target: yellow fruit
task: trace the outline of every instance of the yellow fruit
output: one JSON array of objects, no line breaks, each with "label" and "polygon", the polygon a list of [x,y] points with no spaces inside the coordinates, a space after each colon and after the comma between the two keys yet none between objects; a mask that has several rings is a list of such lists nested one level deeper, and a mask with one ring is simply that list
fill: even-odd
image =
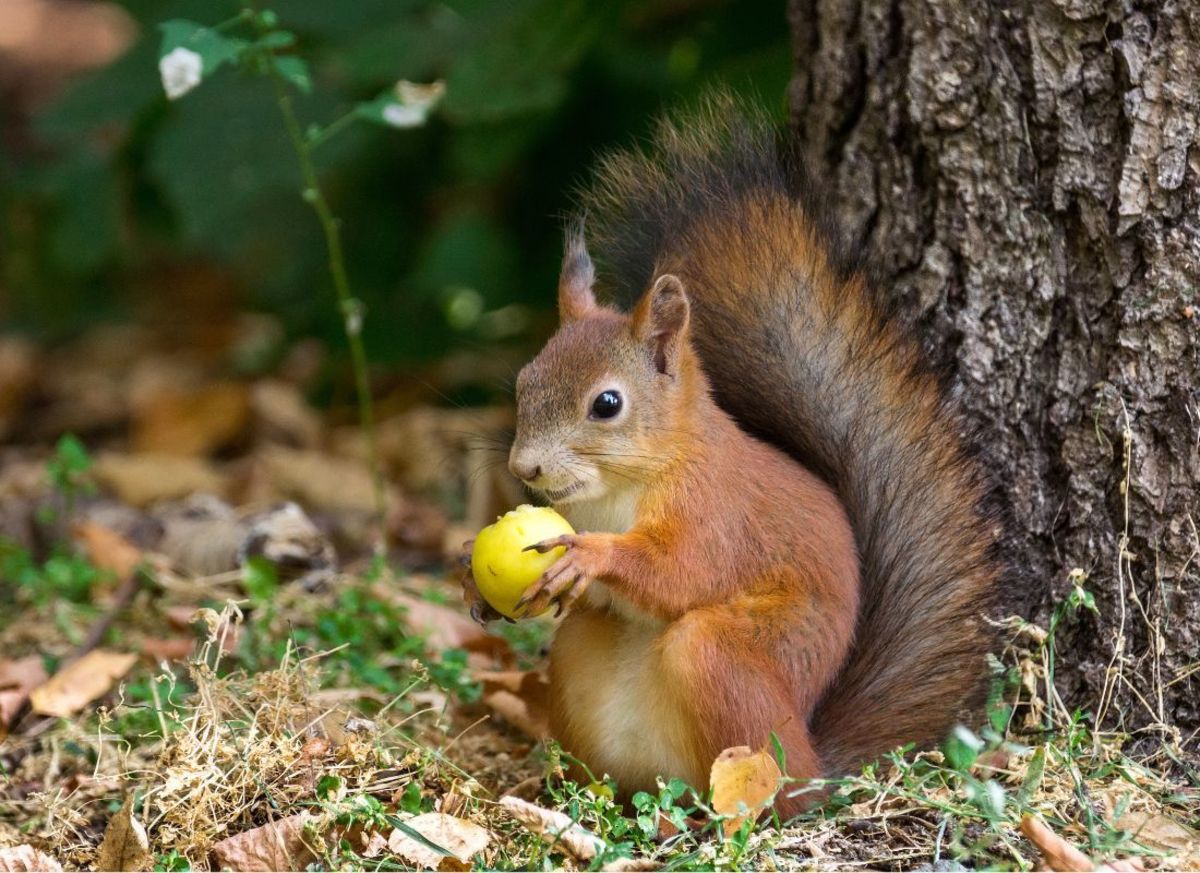
[{"label": "yellow fruit", "polygon": [[[479,532],[474,543],[471,559],[472,571],[477,588],[485,600],[499,612],[511,618],[517,618],[515,611],[516,603],[530,586],[566,551],[561,546],[543,554],[535,551],[523,551],[526,547],[558,536],[573,534],[574,530],[564,518],[551,508],[522,505],[502,516]],[[525,613],[519,617],[532,617]]]}]

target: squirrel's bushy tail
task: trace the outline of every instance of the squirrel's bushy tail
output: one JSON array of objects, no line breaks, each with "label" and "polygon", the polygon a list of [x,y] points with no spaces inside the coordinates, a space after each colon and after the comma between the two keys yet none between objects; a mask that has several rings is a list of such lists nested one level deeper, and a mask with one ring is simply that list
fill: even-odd
[{"label": "squirrel's bushy tail", "polygon": [[962,423],[913,341],[822,219],[824,211],[797,156],[771,122],[720,95],[696,112],[661,122],[650,149],[618,154],[603,161],[595,182],[584,194],[588,233],[602,278],[618,296],[641,293],[657,271],[680,274],[693,304],[692,335],[720,404],[752,432],[797,457],[834,485],[848,509],[860,551],[864,589],[856,642],[839,677],[826,693],[811,726],[828,772],[844,772],[903,743],[938,743],[980,687],[988,641],[982,615],[1000,573],[993,554],[997,525],[985,508],[987,486],[965,447]]}]

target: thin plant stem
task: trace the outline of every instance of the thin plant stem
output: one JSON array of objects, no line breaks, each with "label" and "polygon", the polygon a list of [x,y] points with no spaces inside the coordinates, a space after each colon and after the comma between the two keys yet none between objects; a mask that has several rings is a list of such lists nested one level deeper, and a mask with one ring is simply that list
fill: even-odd
[{"label": "thin plant stem", "polygon": [[351,292],[345,264],[339,225],[321,189],[313,161],[311,148],[303,135],[284,81],[273,66],[268,65],[278,104],[289,137],[297,157],[304,182],[303,199],[313,207],[324,233],[330,271],[352,359],[360,421],[366,443],[372,484],[378,536],[375,548],[379,555],[386,551],[386,497],[378,453],[374,421],[374,411],[369,382],[367,359],[361,335],[361,305]]},{"label": "thin plant stem", "polygon": [[315,152],[316,149],[358,119],[355,111],[351,110],[327,125],[315,131],[310,131],[310,135],[306,137],[306,142],[310,151]]}]

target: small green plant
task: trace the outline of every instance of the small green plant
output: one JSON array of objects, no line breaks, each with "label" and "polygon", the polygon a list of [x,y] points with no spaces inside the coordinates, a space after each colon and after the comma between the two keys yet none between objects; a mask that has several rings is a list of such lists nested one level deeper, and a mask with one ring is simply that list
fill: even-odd
[{"label": "small green plant", "polygon": [[369,101],[356,104],[350,111],[325,126],[302,128],[293,104],[293,92],[308,93],[312,87],[307,61],[295,54],[296,34],[281,27],[277,13],[245,5],[239,14],[212,27],[185,20],[173,20],[161,23],[162,40],[158,62],[164,90],[170,100],[182,98],[223,66],[230,65],[270,79],[285,130],[294,149],[303,182],[301,197],[314,209],[323,233],[330,275],[352,361],[362,430],[365,437],[374,490],[379,552],[384,550],[386,507],[382,472],[379,464],[366,354],[361,335],[365,313],[364,303],[353,295],[344,258],[341,228],[322,190],[314,161],[315,150],[357,120],[395,128],[421,127],[443,92],[442,84],[420,85],[403,81]]},{"label": "small green plant", "polygon": [[170,852],[158,855],[155,860],[154,871],[168,871],[168,873],[178,873],[178,871],[191,871],[192,867],[188,859],[173,848]]},{"label": "small green plant", "polygon": [[104,577],[105,573],[98,569],[85,558],[58,546],[43,563],[38,563],[30,552],[13,541],[0,538],[0,590],[9,585],[16,587],[13,593],[16,599],[42,607],[60,600],[76,603],[89,603],[93,585]]},{"label": "small green plant", "polygon": [[63,498],[66,517],[72,517],[79,498],[95,493],[95,485],[88,476],[93,464],[92,460],[82,442],[72,434],[61,435],[56,444],[54,454],[47,464],[47,476],[52,486]]}]

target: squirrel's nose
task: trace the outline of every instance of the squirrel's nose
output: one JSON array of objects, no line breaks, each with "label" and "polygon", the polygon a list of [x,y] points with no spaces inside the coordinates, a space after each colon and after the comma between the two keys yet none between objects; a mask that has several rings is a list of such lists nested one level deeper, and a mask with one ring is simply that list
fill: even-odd
[{"label": "squirrel's nose", "polygon": [[539,464],[531,463],[522,459],[515,458],[510,460],[510,471],[518,478],[526,482],[532,482],[540,477],[542,470]]}]

